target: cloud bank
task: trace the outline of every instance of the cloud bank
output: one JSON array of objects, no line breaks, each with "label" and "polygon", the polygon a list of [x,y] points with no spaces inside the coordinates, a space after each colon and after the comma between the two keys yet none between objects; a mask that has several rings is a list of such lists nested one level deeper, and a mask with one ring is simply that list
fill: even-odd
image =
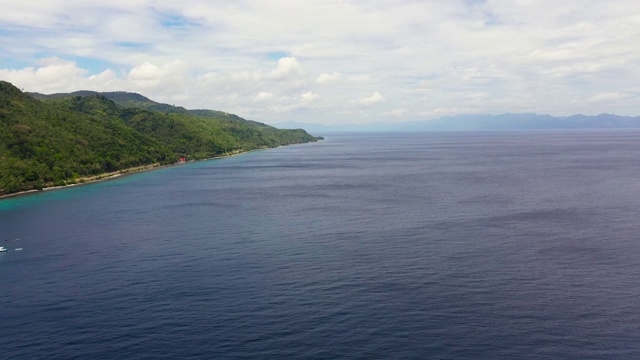
[{"label": "cloud bank", "polygon": [[440,1],[379,0],[367,2],[345,1],[215,1],[119,0],[101,4],[79,0],[50,0],[36,6],[25,1],[6,0],[0,15],[0,77],[26,90],[48,93],[85,89],[103,91],[123,90],[139,92],[152,99],[192,108],[220,109],[264,122],[296,121],[326,123],[421,120],[446,115],[471,113],[536,112],[557,115],[611,113],[640,116],[640,49],[636,46],[640,35],[640,2],[628,0],[602,2],[571,0],[560,3],[547,0],[535,1],[462,0]]}]

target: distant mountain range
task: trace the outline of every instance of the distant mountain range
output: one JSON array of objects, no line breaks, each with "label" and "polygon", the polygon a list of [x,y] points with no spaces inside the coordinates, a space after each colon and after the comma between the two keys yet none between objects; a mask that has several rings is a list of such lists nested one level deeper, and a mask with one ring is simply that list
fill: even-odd
[{"label": "distant mountain range", "polygon": [[506,113],[498,115],[468,115],[448,116],[426,121],[389,123],[326,125],[309,123],[286,122],[273,125],[279,128],[303,128],[308,131],[317,133],[367,131],[385,132],[422,131],[473,131],[506,130],[531,130],[554,129],[594,129],[617,128],[640,128],[640,116],[636,117],[623,116],[611,114],[602,114],[593,116],[583,115],[575,115],[564,117],[534,114],[533,113],[517,114]]}]

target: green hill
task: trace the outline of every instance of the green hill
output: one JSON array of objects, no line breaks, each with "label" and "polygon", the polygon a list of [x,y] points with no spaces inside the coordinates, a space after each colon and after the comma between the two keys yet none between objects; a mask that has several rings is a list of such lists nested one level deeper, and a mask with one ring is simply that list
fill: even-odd
[{"label": "green hill", "polygon": [[154,102],[141,95],[123,92],[99,93],[85,91],[68,94],[45,95],[24,93],[8,82],[0,81],[0,195],[51,186],[70,184],[82,178],[144,165],[174,163],[181,157],[200,159],[256,149],[318,140],[303,130],[279,130],[267,125],[243,119],[234,115],[208,110],[191,110]]},{"label": "green hill", "polygon": [[156,102],[142,95],[135,93],[121,91],[113,92],[99,92],[82,90],[70,93],[59,93],[47,95],[33,92],[34,93],[27,93],[37,99],[44,100],[52,100],[80,96],[84,97],[88,96],[99,95],[111,100],[119,106],[127,108],[137,108],[151,110],[166,113],[176,113],[189,115],[199,117],[209,117],[222,120],[236,121],[250,125],[261,127],[268,127],[268,125],[254,121],[244,119],[236,115],[220,111],[203,109],[189,110],[182,107]]}]

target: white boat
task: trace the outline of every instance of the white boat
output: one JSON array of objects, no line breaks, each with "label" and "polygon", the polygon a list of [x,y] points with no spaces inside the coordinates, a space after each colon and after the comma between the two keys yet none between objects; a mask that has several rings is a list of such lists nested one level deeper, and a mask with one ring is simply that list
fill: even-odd
[{"label": "white boat", "polygon": [[0,247],[0,252],[7,252],[7,249],[1,246]]}]

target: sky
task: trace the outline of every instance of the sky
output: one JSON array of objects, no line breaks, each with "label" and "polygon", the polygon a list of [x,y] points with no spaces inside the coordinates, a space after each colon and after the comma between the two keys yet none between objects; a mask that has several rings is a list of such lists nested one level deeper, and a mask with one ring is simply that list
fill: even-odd
[{"label": "sky", "polygon": [[533,113],[559,115],[612,113],[633,116],[640,115],[640,1],[536,0],[371,0],[363,1],[319,0],[180,0],[50,0],[44,1],[0,0],[0,80],[9,81],[25,91],[51,93],[81,90],[136,92],[158,101],[188,108],[221,110],[266,123],[291,122],[330,124],[357,124],[427,120],[449,115],[468,114]]}]

